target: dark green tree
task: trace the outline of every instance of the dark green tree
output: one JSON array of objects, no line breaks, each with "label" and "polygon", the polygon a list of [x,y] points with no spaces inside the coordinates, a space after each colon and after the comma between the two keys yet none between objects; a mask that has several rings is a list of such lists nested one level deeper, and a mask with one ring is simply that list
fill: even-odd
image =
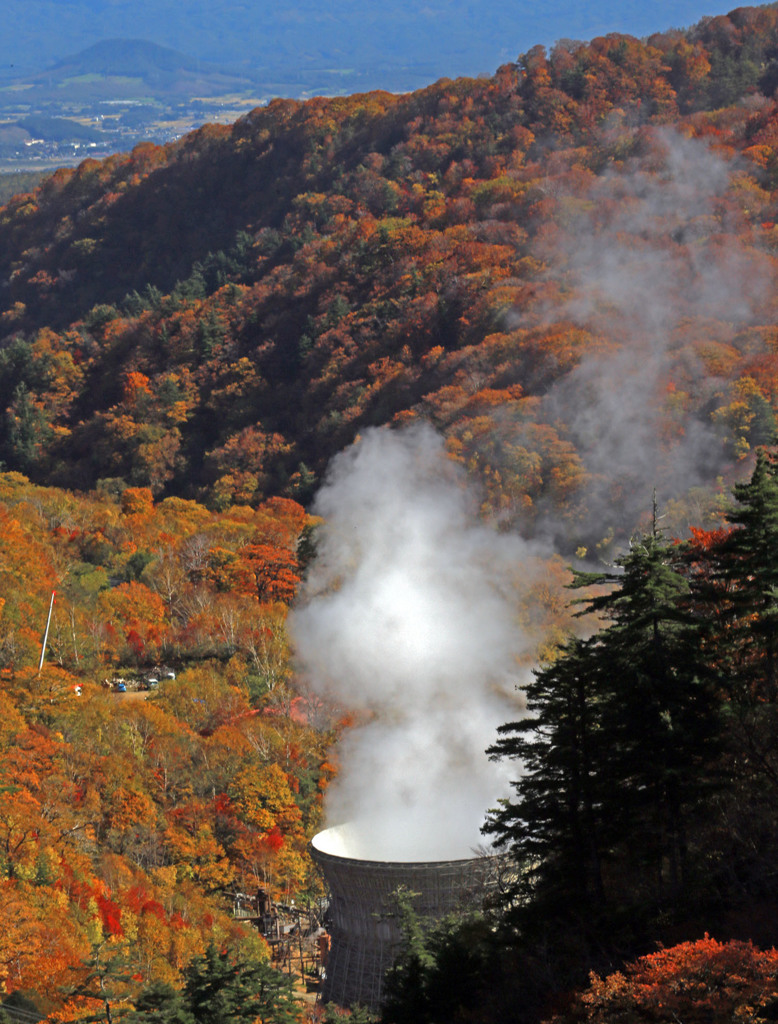
[{"label": "dark green tree", "polygon": [[321,1024],[376,1024],[381,1019],[364,1006],[356,1003],[347,1009],[342,1008],[333,1003],[326,1003],[321,1018]]},{"label": "dark green tree", "polygon": [[531,716],[499,727],[499,740],[487,751],[492,760],[508,758],[521,766],[521,774],[513,784],[517,796],[493,812],[484,831],[495,837],[498,848],[510,849],[521,868],[509,890],[511,900],[521,907],[533,892],[543,891],[546,908],[557,903],[586,909],[603,898],[602,855],[605,839],[598,788],[603,771],[604,752],[601,745],[600,663],[596,655],[596,641],[571,638],[554,661],[535,672],[525,691]]},{"label": "dark green tree", "polygon": [[407,891],[395,894],[403,939],[401,951],[386,976],[381,1018],[382,1024],[434,1024],[469,1019],[484,1002],[484,986],[489,984],[497,958],[494,929],[488,919],[481,913],[452,915],[433,925],[419,916],[412,905],[415,894]]},{"label": "dark green tree", "polygon": [[22,382],[15,389],[12,402],[6,412],[6,428],[9,463],[25,472],[31,472],[36,466],[37,461],[46,450],[53,433],[42,410],[37,407],[26,384]]},{"label": "dark green tree", "polygon": [[300,1012],[294,997],[290,980],[266,963],[247,963],[228,950],[218,950],[212,942],[202,956],[191,961],[185,970],[184,1000],[193,1020],[199,1024],[226,1024],[243,1021],[265,1024],[298,1024]]},{"label": "dark green tree", "polygon": [[134,982],[134,968],[125,945],[116,946],[104,941],[93,948],[92,956],[84,960],[79,971],[86,968],[77,985],[67,991],[68,998],[81,997],[103,1004],[100,1008],[77,1019],[92,1024],[113,1024],[126,1014],[136,989]]},{"label": "dark green tree", "polygon": [[135,1000],[135,1008],[123,1019],[128,1024],[236,1024],[242,1021],[264,1024],[298,1024],[301,1013],[294,997],[290,980],[264,962],[250,963],[231,951],[218,949],[212,942],[201,956],[193,958],[184,970],[185,984],[180,992],[164,982],[150,982]]},{"label": "dark green tree", "polygon": [[726,648],[727,673],[740,691],[732,694],[737,700],[777,702],[778,694],[778,456],[760,448],[750,481],[733,487],[733,494],[737,504],[728,514],[727,519],[735,527],[719,545],[712,573],[712,581]]},{"label": "dark green tree", "polygon": [[573,587],[607,585],[606,590],[582,601],[585,613],[599,613],[606,626],[588,640],[570,640],[556,661],[540,669],[527,689],[528,719],[505,725],[489,756],[516,759],[520,769],[513,798],[492,814],[484,829],[516,857],[518,871],[510,917],[525,936],[540,933],[574,963],[590,962],[595,950],[618,946],[626,951],[646,942],[658,920],[673,920],[692,896],[699,873],[693,838],[707,808],[706,799],[716,787],[721,731],[720,701],[703,652],[704,623],[692,613],[688,583],[679,570],[675,549],[655,531],[634,541],[614,573],[576,574]]},{"label": "dark green tree", "polygon": [[189,1010],[182,993],[165,982],[154,981],[147,986],[136,1001],[134,1011],[130,1012],[124,1019],[125,1024],[194,1024],[195,1018]]},{"label": "dark green tree", "polygon": [[[708,621],[707,658],[717,671],[725,698],[726,740],[721,764],[727,775],[727,786],[716,809],[718,832],[716,855],[712,865],[723,903],[746,905],[778,898],[775,880],[778,875],[778,785],[778,458],[774,451],[759,450],[750,480],[732,488],[736,503],[726,516],[733,529],[712,534],[697,533],[684,548],[695,607]],[[762,933],[762,942],[775,943],[778,929]]]},{"label": "dark green tree", "polygon": [[26,1024],[32,1024],[36,1021],[43,1021],[46,1015],[40,1011],[35,1001],[27,994],[19,990],[15,990],[3,999],[0,1009],[0,1024],[14,1024],[18,1021],[22,1021]]},{"label": "dark green tree", "polygon": [[629,552],[616,562],[623,570],[621,576],[604,575],[599,579],[578,575],[574,587],[590,582],[614,583],[613,589],[584,602],[586,611],[604,615],[611,623],[599,636],[596,651],[601,677],[601,723],[608,752],[603,781],[609,794],[619,793],[608,815],[628,840],[621,848],[644,883],[639,888],[656,907],[676,899],[685,885],[689,851],[689,826],[706,808],[706,800],[717,783],[717,763],[721,748],[721,706],[716,678],[705,659],[705,621],[692,613],[689,583],[682,574],[676,546],[666,543],[656,529],[632,543]]}]

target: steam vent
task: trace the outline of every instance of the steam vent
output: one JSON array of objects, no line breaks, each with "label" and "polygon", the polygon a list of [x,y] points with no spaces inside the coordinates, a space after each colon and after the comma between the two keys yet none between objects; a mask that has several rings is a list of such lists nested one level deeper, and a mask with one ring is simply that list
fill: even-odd
[{"label": "steam vent", "polygon": [[311,841],[310,850],[330,889],[330,928],[331,945],[321,999],[347,1007],[357,1002],[376,1012],[381,1005],[384,974],[391,965],[401,939],[392,895],[402,886],[419,895],[413,901],[414,910],[421,916],[437,920],[456,909],[481,906],[487,889],[495,879],[495,859],[487,856],[474,856],[468,859],[421,862],[389,862],[346,857],[342,830],[336,826],[319,833]]}]

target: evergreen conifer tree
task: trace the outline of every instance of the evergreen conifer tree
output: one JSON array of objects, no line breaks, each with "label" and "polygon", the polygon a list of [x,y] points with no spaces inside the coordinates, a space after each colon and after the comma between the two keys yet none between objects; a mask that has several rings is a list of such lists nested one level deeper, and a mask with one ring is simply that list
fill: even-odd
[{"label": "evergreen conifer tree", "polygon": [[604,838],[597,787],[604,755],[600,745],[600,708],[598,702],[598,663],[594,654],[595,640],[569,639],[556,660],[536,671],[525,692],[531,716],[499,727],[499,739],[487,752],[492,759],[511,758],[520,768],[519,778],[513,783],[518,799],[505,802],[491,817],[484,831],[496,837],[496,846],[510,849],[521,867],[510,897],[519,906],[538,892],[543,892],[544,912],[554,905],[585,908],[602,898],[601,852]]},{"label": "evergreen conifer tree", "polygon": [[503,726],[490,756],[517,758],[516,796],[493,813],[485,829],[517,857],[519,881],[514,891],[514,921],[525,935],[539,928],[593,949],[607,942],[639,947],[657,916],[672,917],[690,896],[694,876],[693,837],[696,823],[703,818],[708,794],[716,786],[721,724],[718,694],[703,657],[703,623],[691,613],[688,584],[677,568],[676,550],[655,531],[634,541],[615,573],[577,574],[573,586],[610,584],[608,591],[582,601],[586,612],[598,612],[608,624],[589,640],[571,639],[554,662],[541,668],[527,689],[528,719]]},{"label": "evergreen conifer tree", "polygon": [[689,584],[679,570],[677,549],[663,540],[656,528],[633,543],[628,553],[616,563],[624,570],[621,576],[601,580],[615,583],[614,589],[585,602],[586,610],[604,614],[611,624],[600,633],[596,647],[603,684],[600,694],[601,723],[608,752],[604,783],[609,794],[618,793],[618,798],[608,815],[611,822],[620,822],[622,857],[632,865],[630,886],[641,878],[639,888],[649,905],[660,906],[679,897],[689,864],[689,824],[705,806],[705,799],[717,783],[717,762],[721,749],[720,701],[714,679],[707,664],[703,647],[704,621],[691,613]]},{"label": "evergreen conifer tree", "polygon": [[735,527],[720,545],[713,578],[716,600],[723,609],[721,638],[726,640],[726,662],[732,686],[732,695],[736,700],[777,702],[778,696],[778,456],[760,448],[750,481],[732,488],[737,504],[726,517]]},{"label": "evergreen conifer tree", "polygon": [[[728,783],[711,815],[711,887],[716,886],[722,906],[735,903],[744,906],[778,897],[775,881],[778,862],[778,624],[778,455],[760,448],[750,480],[732,488],[736,503],[726,516],[733,528],[725,534],[695,537],[686,550],[695,608],[709,621],[706,657],[718,674],[726,717],[725,746],[721,761]],[[763,942],[776,942],[778,929],[766,930]]]},{"label": "evergreen conifer tree", "polygon": [[195,1024],[195,1019],[186,1006],[182,993],[165,982],[154,981],[147,985],[135,1003],[135,1009],[124,1018],[124,1024]]},{"label": "evergreen conifer tree", "polygon": [[184,1000],[196,1024],[224,1024],[243,1021],[265,1024],[297,1024],[300,1014],[289,979],[265,963],[250,964],[236,957],[228,950],[218,950],[212,942],[201,956],[191,961],[185,971]]}]

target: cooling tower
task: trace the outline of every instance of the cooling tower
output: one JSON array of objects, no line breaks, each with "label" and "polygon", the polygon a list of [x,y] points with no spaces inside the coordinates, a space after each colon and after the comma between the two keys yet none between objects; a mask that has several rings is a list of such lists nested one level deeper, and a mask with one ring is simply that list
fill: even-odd
[{"label": "cooling tower", "polygon": [[384,975],[393,962],[402,937],[398,924],[393,895],[401,886],[419,895],[412,902],[418,916],[437,920],[456,909],[481,907],[488,888],[495,880],[495,859],[488,856],[475,856],[465,859],[418,862],[390,862],[349,857],[343,830],[336,827],[321,832],[312,839],[310,847],[312,857],[324,876],[330,890],[329,927],[331,943],[322,990],[322,1001],[332,1001],[344,1007],[359,1003],[375,1011],[380,1008]]}]

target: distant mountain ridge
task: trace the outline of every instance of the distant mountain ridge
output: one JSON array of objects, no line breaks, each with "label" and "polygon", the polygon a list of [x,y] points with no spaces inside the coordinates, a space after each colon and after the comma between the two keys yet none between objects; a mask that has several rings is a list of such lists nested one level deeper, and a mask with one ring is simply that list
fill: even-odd
[{"label": "distant mountain ridge", "polygon": [[50,70],[66,74],[77,74],[100,73],[106,75],[124,75],[145,77],[163,72],[174,74],[183,72],[200,73],[204,71],[221,71],[214,65],[207,65],[202,61],[168,47],[140,38],[134,39],[117,38],[100,41],[55,63]]},{"label": "distant mountain ridge", "polygon": [[[127,149],[144,140],[167,141],[208,120],[233,120],[262,101],[261,89],[248,74],[218,66],[157,43],[135,38],[103,40],[60,60],[45,71],[0,84],[0,156],[5,167],[33,166],[43,158],[55,166],[75,163],[84,156],[81,147],[84,143],[97,149],[100,156]],[[28,135],[19,139],[18,130],[27,131]]]},{"label": "distant mountain ridge", "polygon": [[420,4],[407,0],[384,3],[335,0],[325,5],[308,0],[293,0],[281,6],[266,0],[241,5],[223,0],[199,0],[183,5],[173,0],[136,0],[131,4],[110,4],[87,0],[5,0],[3,7],[4,34],[0,40],[0,78],[16,79],[56,66],[69,55],[101,41],[137,38],[140,26],[146,39],[242,74],[259,75],[278,86],[277,95],[296,96],[307,95],[312,71],[329,71],[321,80],[331,93],[381,88],[404,92],[440,78],[493,72],[498,66],[539,41],[547,45],[560,38],[587,39],[616,30],[641,37],[655,31],[691,25],[704,16],[726,12],[723,0],[660,0],[651,4],[603,0],[585,5],[571,5],[565,0],[548,0],[541,4],[520,0],[508,5],[494,1],[450,0]]},{"label": "distant mountain ridge", "polygon": [[126,95],[127,80],[140,82],[148,94],[162,99],[171,93],[189,93],[197,89],[204,95],[212,95],[232,89],[244,89],[251,85],[250,77],[143,39],[111,39],[104,40],[59,61],[46,71],[25,79],[29,92],[63,90],[70,95],[93,86],[91,76],[103,78],[99,94],[103,100],[110,100],[115,94]]}]

